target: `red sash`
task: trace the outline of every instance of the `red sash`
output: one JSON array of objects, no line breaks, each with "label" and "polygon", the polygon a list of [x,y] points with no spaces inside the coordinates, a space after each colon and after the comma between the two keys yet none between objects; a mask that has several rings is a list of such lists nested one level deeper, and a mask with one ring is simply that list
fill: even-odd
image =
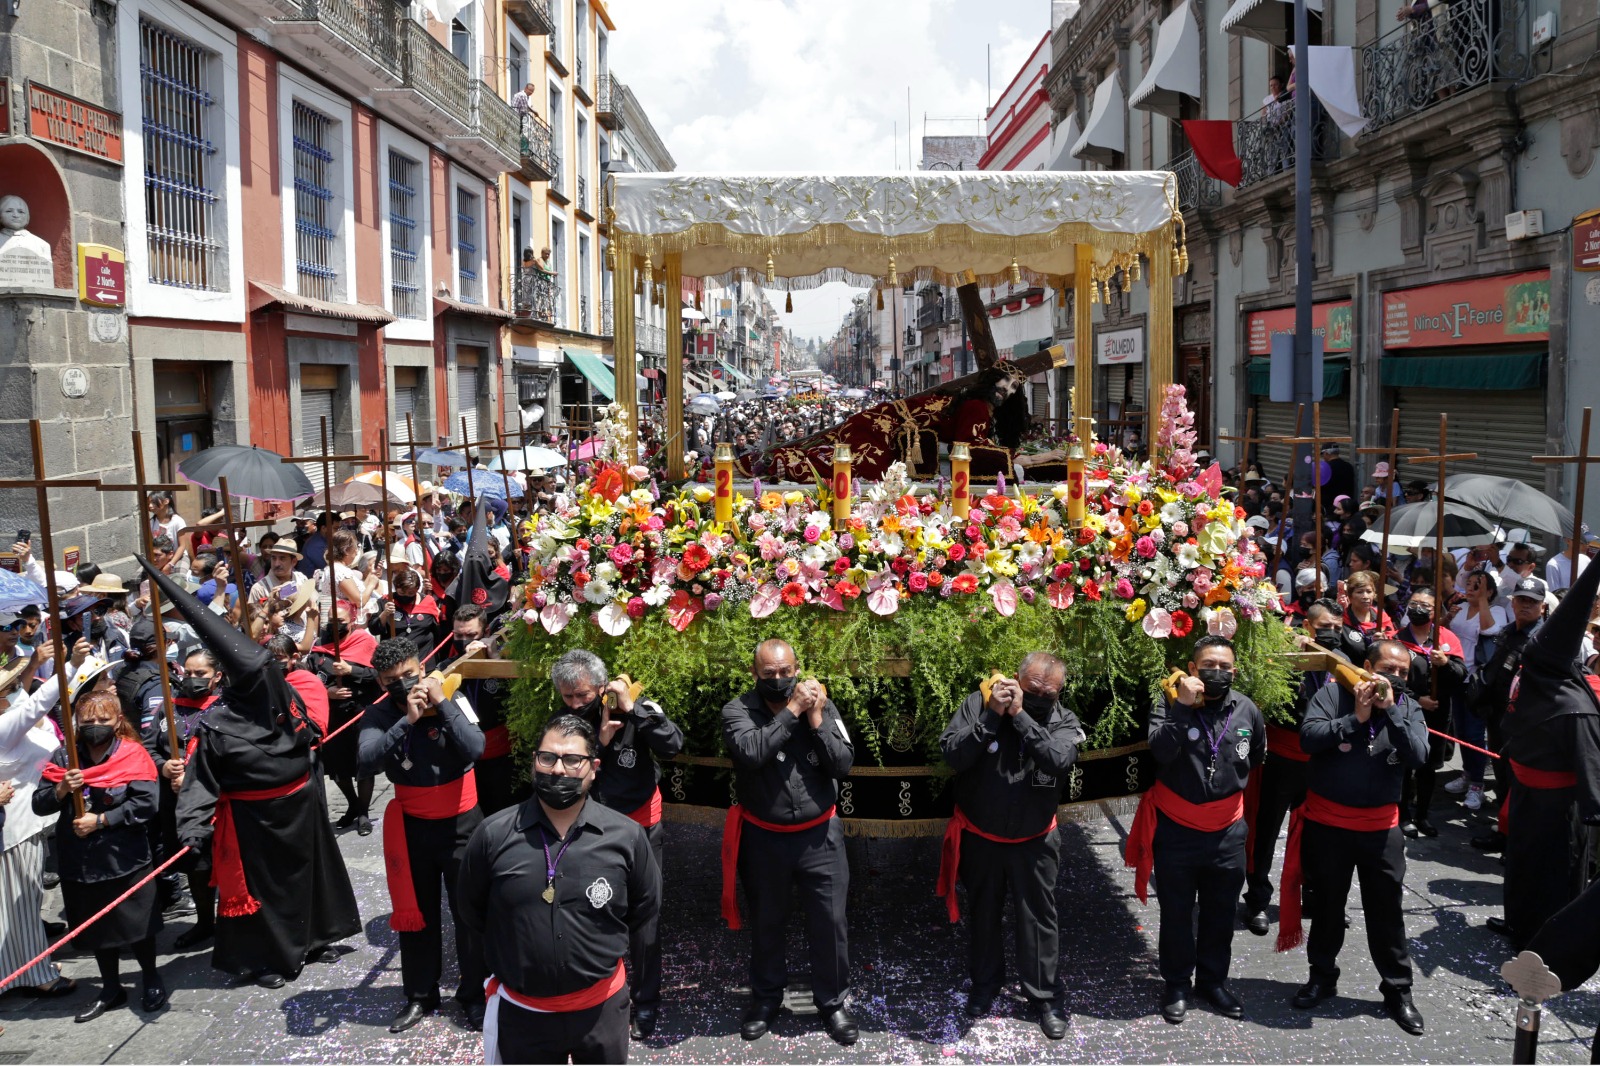
[{"label": "red sash", "polygon": [[1125,865],[1135,867],[1135,891],[1142,903],[1148,903],[1148,881],[1153,868],[1153,840],[1157,824],[1158,811],[1184,827],[1205,832],[1215,832],[1227,829],[1244,815],[1245,798],[1242,791],[1221,799],[1200,804],[1190,803],[1158,780],[1151,789],[1142,796],[1125,846]]},{"label": "red sash", "polygon": [[803,823],[784,825],[766,822],[748,814],[743,806],[736,803],[729,808],[725,821],[721,853],[722,880],[721,915],[732,930],[742,929],[742,922],[737,903],[736,880],[736,867],[743,827],[745,821],[761,829],[777,833],[798,833],[824,824],[834,817],[836,808],[831,806],[819,816]]},{"label": "red sash", "polygon": [[[104,762],[95,766],[80,768],[86,787],[107,789],[125,786],[133,782],[157,780],[156,768],[145,749],[137,743],[119,739]],[[67,767],[45,762],[40,771],[43,778],[53,783],[60,783],[66,777]]]},{"label": "red sash", "polygon": [[485,748],[478,761],[503,757],[510,755],[512,746],[508,726],[503,724],[483,730],[485,742]]},{"label": "red sash", "polygon": [[1301,859],[1301,844],[1304,821],[1308,819],[1320,824],[1363,832],[1382,832],[1399,825],[1398,804],[1390,804],[1374,807],[1354,807],[1337,803],[1308,791],[1305,802],[1291,812],[1283,869],[1280,881],[1280,926],[1276,946],[1277,951],[1288,951],[1303,942],[1302,899],[1303,870]]},{"label": "red sash", "polygon": [[1271,754],[1299,762],[1308,762],[1310,757],[1301,747],[1299,730],[1269,723],[1266,726],[1267,752]]},{"label": "red sash", "polygon": [[232,809],[232,802],[252,802],[269,800],[291,795],[306,785],[309,779],[307,775],[284,785],[266,789],[224,792],[219,795],[214,820],[211,885],[218,889],[217,910],[219,917],[243,917],[260,911],[261,904],[250,894],[245,876]]},{"label": "red sash", "polygon": [[491,976],[485,986],[486,995],[491,998],[497,994],[528,1010],[546,1013],[574,1012],[592,1008],[606,1002],[626,985],[626,972],[620,958],[615,970],[592,985],[577,991],[556,996],[536,997],[521,994],[503,985],[497,977]]},{"label": "red sash", "polygon": [[1517,782],[1527,788],[1546,790],[1551,790],[1575,787],[1577,783],[1577,774],[1573,771],[1556,771],[1535,769],[1510,758],[1510,763]]},{"label": "red sash", "polygon": [[648,829],[660,823],[662,816],[662,796],[658,786],[648,801],[632,812],[628,812],[627,816],[643,827]]},{"label": "red sash", "polygon": [[392,906],[390,928],[397,932],[416,932],[425,928],[425,921],[416,897],[409,864],[409,852],[405,834],[405,818],[410,817],[434,820],[452,818],[470,810],[478,803],[473,770],[469,769],[463,777],[437,786],[410,786],[396,783],[393,798],[385,808],[383,823],[383,846],[387,884]]},{"label": "red sash", "polygon": [[330,716],[330,703],[326,686],[318,676],[308,671],[297,669],[286,674],[285,679],[300,697],[306,706],[307,716],[325,737],[328,732]]},{"label": "red sash", "polygon": [[1018,844],[1038,839],[1057,829],[1057,819],[1053,814],[1048,825],[1038,833],[1019,838],[1005,838],[985,832],[975,826],[957,805],[947,823],[941,847],[941,859],[936,882],[936,896],[944,898],[950,923],[959,921],[959,905],[955,888],[959,870],[962,833],[969,832],[992,842],[1007,844]]},{"label": "red sash", "polygon": [[[1248,828],[1246,847],[1246,859],[1247,873],[1255,873],[1255,851],[1257,823],[1264,765],[1252,769],[1245,792],[1245,816]],[[1309,757],[1300,746],[1298,730],[1287,727],[1266,723],[1267,754],[1299,762],[1309,762]]]}]

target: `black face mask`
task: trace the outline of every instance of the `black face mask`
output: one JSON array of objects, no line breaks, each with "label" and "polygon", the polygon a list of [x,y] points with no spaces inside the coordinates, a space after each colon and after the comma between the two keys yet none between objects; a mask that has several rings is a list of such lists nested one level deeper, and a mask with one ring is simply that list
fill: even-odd
[{"label": "black face mask", "polygon": [[1227,695],[1232,686],[1233,674],[1231,670],[1215,668],[1205,668],[1199,670],[1197,675],[1203,683],[1206,699],[1211,701],[1220,699]]},{"label": "black face mask", "polygon": [[418,676],[413,675],[399,678],[384,687],[389,696],[392,707],[403,713],[407,706],[409,694],[421,682]]},{"label": "black face mask", "polygon": [[104,638],[107,630],[107,624],[104,618],[96,616],[90,618],[85,628],[87,639],[92,643],[98,642]]},{"label": "black face mask", "polygon": [[577,707],[568,707],[566,712],[586,719],[596,719],[600,714],[604,698],[603,691],[587,702]]},{"label": "black face mask", "polygon": [[82,742],[92,748],[109,744],[115,738],[116,730],[114,725],[97,723],[79,726],[78,735]]},{"label": "black face mask", "polygon": [[324,630],[325,635],[324,639],[330,642],[341,640],[349,631],[348,623],[338,621],[329,624]]},{"label": "black face mask", "polygon": [[1302,610],[1308,609],[1317,597],[1314,592],[1307,592],[1297,595],[1297,601]]},{"label": "black face mask", "polygon": [[1408,679],[1406,675],[1385,673],[1377,675],[1388,681],[1393,697],[1397,700],[1405,694]]},{"label": "black face mask", "polygon": [[1413,626],[1421,627],[1431,625],[1433,614],[1431,607],[1409,606],[1406,611],[1408,619]]},{"label": "black face mask", "polygon": [[1321,647],[1330,650],[1338,650],[1342,644],[1342,637],[1338,627],[1329,627],[1314,631],[1314,640]]},{"label": "black face mask", "polygon": [[534,789],[541,801],[552,808],[559,810],[567,809],[583,799],[586,792],[586,782],[581,778],[570,776],[559,776],[555,774],[535,770],[533,774]]},{"label": "black face mask", "polygon": [[1056,703],[1056,699],[1024,692],[1022,698],[1023,710],[1036,720],[1043,722],[1049,717]]},{"label": "black face mask", "polygon": [[394,604],[401,610],[409,612],[414,606],[417,598],[413,595],[409,596],[398,595],[394,597]]},{"label": "black face mask", "polygon": [[212,678],[193,676],[187,676],[176,682],[175,687],[178,696],[193,700],[203,699],[212,692]]},{"label": "black face mask", "polygon": [[759,696],[768,703],[786,703],[790,696],[796,684],[796,678],[792,676],[776,678],[761,678],[757,680],[756,687]]}]

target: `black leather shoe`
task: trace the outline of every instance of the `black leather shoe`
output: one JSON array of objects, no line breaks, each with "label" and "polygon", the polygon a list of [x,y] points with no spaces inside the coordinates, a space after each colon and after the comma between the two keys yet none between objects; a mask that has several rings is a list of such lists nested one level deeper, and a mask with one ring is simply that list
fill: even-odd
[{"label": "black leather shoe", "polygon": [[1045,1002],[1035,1005],[1035,1017],[1041,1030],[1047,1038],[1054,1041],[1063,1039],[1067,1033],[1068,1025],[1066,1018],[1059,1012],[1053,1003]]},{"label": "black leather shoe", "polygon": [[1188,1008],[1188,989],[1181,986],[1168,984],[1164,988],[1161,1000],[1161,1013],[1165,1021],[1174,1025],[1182,1023],[1186,1016]]},{"label": "black leather shoe", "polygon": [[974,992],[969,994],[965,1007],[965,1012],[969,1018],[978,1019],[986,1017],[992,1012],[995,998],[995,994],[991,992]]},{"label": "black leather shoe", "polygon": [[41,886],[47,890],[56,888],[60,882],[59,872],[47,870],[41,876]]},{"label": "black leather shoe", "polygon": [[334,824],[335,831],[342,831],[347,830],[353,827],[358,816],[356,812],[352,810],[348,810]]},{"label": "black leather shoe", "polygon": [[415,1000],[408,1000],[392,1019],[389,1029],[390,1033],[401,1033],[416,1025],[435,1009],[435,1005],[425,1001]]},{"label": "black leather shoe", "polygon": [[1249,932],[1258,936],[1266,936],[1269,932],[1269,922],[1264,910],[1247,914],[1245,924]]},{"label": "black leather shoe", "polygon": [[473,1001],[462,1003],[465,1023],[466,1027],[472,1030],[481,1032],[484,1024],[486,1005],[483,1001]]},{"label": "black leather shoe", "polygon": [[741,1024],[741,1037],[749,1041],[757,1040],[768,1032],[770,1024],[779,1014],[779,1004],[764,1001],[752,1004],[745,1014]]},{"label": "black leather shoe", "polygon": [[365,837],[370,835],[373,831],[373,827],[369,818],[365,815],[360,815],[355,822],[355,829],[358,836]]},{"label": "black leather shoe", "polygon": [[630,1034],[633,1039],[642,1041],[647,1039],[654,1033],[658,1020],[658,1008],[651,1006],[641,1006],[635,1010],[631,1025]]},{"label": "black leather shoe", "polygon": [[44,921],[43,925],[47,940],[53,941],[67,933],[67,926],[65,922],[48,921]]},{"label": "black leather shoe", "polygon": [[1221,1015],[1232,1019],[1243,1018],[1244,1010],[1242,1002],[1223,985],[1208,987],[1198,987],[1196,990],[1200,997],[1213,1005]]},{"label": "black leather shoe", "polygon": [[192,950],[210,941],[214,935],[214,926],[201,926],[197,926],[175,938],[173,945],[174,950],[180,952]]},{"label": "black leather shoe", "polygon": [[1418,832],[1422,837],[1429,838],[1435,838],[1439,836],[1439,830],[1430,820],[1425,817],[1420,817],[1415,820],[1415,825]]},{"label": "black leather shoe", "polygon": [[1485,927],[1490,931],[1502,936],[1510,937],[1512,933],[1510,926],[1504,917],[1500,916],[1492,916],[1485,921]]},{"label": "black leather shoe", "polygon": [[270,971],[263,971],[255,976],[254,981],[260,987],[267,989],[278,989],[284,987],[287,979],[281,974]]},{"label": "black leather shoe", "polygon": [[1496,830],[1474,836],[1470,841],[1472,847],[1486,853],[1493,853],[1502,851],[1506,842],[1506,836]]},{"label": "black leather shoe", "polygon": [[824,1024],[829,1036],[838,1043],[844,1046],[854,1045],[859,1040],[859,1027],[845,1007],[841,1006],[824,1017]]},{"label": "black leather shoe", "polygon": [[128,999],[126,990],[119,987],[115,993],[109,998],[105,998],[104,993],[78,1014],[74,1018],[75,1023],[86,1023],[96,1019],[109,1010],[117,1009],[126,1006]]},{"label": "black leather shoe", "polygon": [[1298,990],[1292,1000],[1292,1006],[1296,1009],[1307,1010],[1337,994],[1337,986],[1333,983],[1326,983],[1313,979]]},{"label": "black leather shoe", "polygon": [[1385,993],[1385,1009],[1402,1029],[1413,1035],[1421,1035],[1424,1030],[1424,1019],[1414,1004],[1410,993]]},{"label": "black leather shoe", "polygon": [[143,992],[141,1004],[143,1009],[146,1013],[153,1013],[159,1010],[167,1004],[169,997],[169,993],[163,981],[158,976],[146,982]]},{"label": "black leather shoe", "polygon": [[1419,827],[1416,821],[1408,819],[1400,827],[1402,832],[1405,837],[1413,839],[1417,838],[1419,834]]}]

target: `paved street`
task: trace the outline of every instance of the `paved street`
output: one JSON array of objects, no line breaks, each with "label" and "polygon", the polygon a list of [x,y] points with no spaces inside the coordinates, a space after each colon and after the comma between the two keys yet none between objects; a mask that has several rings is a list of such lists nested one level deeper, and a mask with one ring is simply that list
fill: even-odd
[{"label": "paved street", "polygon": [[[1412,844],[1406,911],[1427,1035],[1410,1038],[1382,1015],[1359,913],[1347,942],[1340,998],[1313,1014],[1292,1011],[1286,1000],[1304,976],[1304,952],[1275,956],[1270,938],[1237,935],[1233,987],[1247,1005],[1247,1020],[1233,1023],[1199,1009],[1179,1028],[1156,1017],[1155,912],[1138,904],[1118,849],[1132,809],[1122,804],[1091,806],[1063,830],[1063,972],[1072,1018],[1068,1040],[1052,1047],[1022,1015],[1020,1003],[996,1009],[1002,1016],[971,1026],[960,1012],[965,934],[947,924],[932,893],[937,841],[853,841],[851,915],[856,1009],[864,1035],[849,1051],[831,1043],[811,1014],[783,1018],[772,1035],[752,1045],[738,1038],[745,934],[727,932],[717,919],[717,831],[695,826],[669,825],[667,848],[666,1001],[661,1029],[647,1046],[633,1046],[637,1062],[1103,1061],[1510,1062],[1512,1002],[1495,976],[1505,948],[1481,926],[1499,899],[1498,866],[1469,848],[1467,811],[1450,802],[1440,838]],[[17,993],[0,998],[0,1063],[121,1062],[471,1062],[479,1042],[449,1009],[400,1038],[388,1034],[386,1024],[399,1002],[398,954],[381,877],[380,835],[341,838],[367,923],[365,934],[338,963],[310,965],[298,982],[278,991],[223,987],[204,954],[162,957],[172,1004],[156,1018],[126,1009],[79,1027],[70,1018],[95,993],[93,959],[72,955],[63,965],[85,985],[67,1001],[39,1001]],[[1586,1062],[1592,1026],[1600,1015],[1600,986],[1556,999],[1546,1015],[1541,1062]],[[804,946],[796,937],[789,956],[803,981]],[[160,935],[163,949],[188,925],[180,918]]]}]

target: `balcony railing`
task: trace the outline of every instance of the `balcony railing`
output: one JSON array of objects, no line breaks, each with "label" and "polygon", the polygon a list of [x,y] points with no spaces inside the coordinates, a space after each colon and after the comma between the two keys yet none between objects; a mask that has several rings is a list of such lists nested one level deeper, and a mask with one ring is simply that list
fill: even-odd
[{"label": "balcony railing", "polygon": [[340,51],[369,62],[398,82],[401,74],[400,40],[396,28],[403,10],[389,0],[296,0],[297,15],[276,21],[288,32],[303,32],[312,27],[331,34]]},{"label": "balcony railing", "polygon": [[636,347],[639,352],[662,356],[666,354],[665,332],[663,327],[647,324],[639,324],[636,329]]},{"label": "balcony railing", "polygon": [[1428,109],[1457,93],[1494,80],[1521,80],[1531,73],[1531,57],[1526,24],[1527,6],[1520,0],[1460,0],[1437,8],[1427,20],[1401,26],[1362,49],[1362,102],[1368,124],[1363,132],[1369,134],[1406,117]]},{"label": "balcony railing", "polygon": [[565,203],[568,199],[564,179],[564,175],[561,163],[561,157],[557,151],[552,150],[551,155],[552,167],[548,181],[549,191],[553,193]]},{"label": "balcony railing", "polygon": [[553,324],[557,321],[558,289],[554,276],[536,269],[514,272],[512,280],[512,307],[515,317],[521,320]]},{"label": "balcony railing", "polygon": [[402,24],[401,42],[404,60],[403,64],[402,85],[424,97],[461,126],[470,127],[474,125],[470,104],[473,80],[467,67],[414,20],[405,19]]},{"label": "balcony railing", "polygon": [[554,29],[551,5],[551,0],[507,0],[506,9],[507,14],[518,27],[530,36],[550,36]]},{"label": "balcony railing", "polygon": [[584,174],[579,174],[576,179],[576,200],[573,206],[575,210],[593,218],[593,209],[589,200],[588,177]]},{"label": "balcony railing", "polygon": [[924,329],[935,328],[943,324],[956,313],[951,306],[953,300],[949,297],[941,295],[933,300],[922,304],[918,312],[918,329]]},{"label": "balcony railing", "polygon": [[473,81],[471,88],[471,113],[476,138],[489,153],[499,161],[495,172],[511,169],[521,157],[521,118],[512,107],[498,96],[492,88],[482,81]]},{"label": "balcony railing", "polygon": [[579,301],[579,317],[577,325],[578,331],[588,333],[590,328],[589,313],[590,297],[585,294],[580,294]]},{"label": "balcony railing", "polygon": [[619,129],[622,125],[620,115],[615,111],[616,101],[614,79],[612,74],[603,71],[597,78],[595,114],[602,127],[612,130]]},{"label": "balcony railing", "polygon": [[574,90],[588,101],[592,103],[585,78],[586,74],[586,65],[581,45],[574,63]]},{"label": "balcony railing", "polygon": [[613,302],[609,298],[601,303],[601,323],[600,336],[614,336],[614,317]]},{"label": "balcony railing", "polygon": [[[1243,173],[1239,188],[1243,188],[1293,169],[1295,165],[1295,118],[1293,100],[1285,100],[1261,109],[1239,123],[1238,136]],[[1320,105],[1313,100],[1311,157],[1314,164],[1331,161],[1339,157],[1339,132]]]},{"label": "balcony railing", "polygon": [[1177,179],[1178,199],[1180,209],[1184,211],[1219,206],[1222,202],[1222,193],[1219,183],[1201,169],[1192,151],[1184,154],[1171,164],[1168,169],[1172,171]]},{"label": "balcony railing", "polygon": [[520,154],[522,163],[521,175],[531,181],[549,181],[558,169],[558,161],[554,151],[552,133],[548,124],[536,114],[530,112],[521,116],[520,129]]}]

